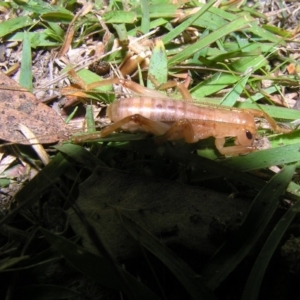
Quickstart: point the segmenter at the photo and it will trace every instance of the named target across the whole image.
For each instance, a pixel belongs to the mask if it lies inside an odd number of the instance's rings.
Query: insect
[[[254,117],[258,117],[265,118],[275,132],[282,133],[289,132],[289,129],[279,127],[275,121],[269,115],[262,111],[254,109],[241,109],[217,106],[212,106],[207,104],[197,105],[193,102],[191,97],[181,85],[180,90],[184,96],[187,101],[179,101],[169,98],[162,98],[162,94],[156,91],[143,87],[132,81],[114,78],[115,79],[105,80],[93,85],[93,87],[117,83],[143,96],[134,96],[117,100],[108,106],[107,111],[107,116],[113,123],[98,133],[91,133],[83,139],[94,140],[105,137],[118,130],[122,130],[131,132],[142,131],[149,132],[158,137],[159,141],[183,139],[188,143],[193,143],[206,138],[211,137],[215,137],[215,146],[221,154],[228,156],[232,156],[249,153],[256,150],[254,143],[257,134],[257,130]],[[228,136],[234,138],[234,146],[225,146],[225,140]],[[75,143],[79,143],[85,141],[79,136],[75,136],[71,139]]]
[[[254,143],[257,136],[257,130],[254,118],[259,117],[265,118],[275,132],[282,133],[289,132],[289,129],[281,128],[277,124],[269,115],[262,111],[254,109],[241,109],[218,106],[214,106],[207,104],[196,105],[186,88],[179,84],[178,87],[185,101],[179,101],[169,98],[163,97],[160,92],[143,87],[132,81],[115,78],[101,81],[87,85],[83,84],[74,71],[70,71],[70,76],[76,79],[77,85],[82,86],[83,90],[68,88],[62,90],[62,94],[83,97],[92,89],[109,84],[121,84],[125,87],[132,90],[139,95],[117,100],[107,107],[107,116],[113,123],[99,132],[80,135],[74,135],[70,140],[75,143],[80,143],[89,140],[94,140],[105,137],[118,130],[131,131],[129,132],[142,131],[149,132],[157,136],[159,141],[182,139],[189,143],[193,143],[211,136],[215,138],[215,143],[216,147],[220,153],[227,156],[231,156],[248,153],[256,150]],[[56,121],[53,124],[58,125],[51,131],[53,120],[49,120],[46,133],[51,133],[51,138],[41,139],[38,131],[43,127],[34,128],[40,143],[46,143],[58,141],[57,132],[64,129],[67,135],[67,129],[64,123]],[[14,137],[13,133],[19,133],[15,128],[18,122],[25,122],[28,118],[22,116],[13,123],[9,120],[9,127],[7,131],[11,130],[10,135],[3,135],[2,138],[14,142],[29,143],[25,138],[24,142],[19,136]],[[232,137],[235,142],[233,146],[225,146],[225,138]],[[24,96],[24,92],[15,90],[18,101],[23,101]],[[13,108],[14,113],[18,112],[20,115],[20,105]],[[39,112],[43,112],[46,108],[40,108]],[[50,112],[46,111],[48,116],[53,110],[49,108]],[[19,88],[13,86],[14,90]],[[31,118],[28,127],[32,122]],[[10,81],[9,85],[14,85]],[[8,94],[7,98],[11,98]]]

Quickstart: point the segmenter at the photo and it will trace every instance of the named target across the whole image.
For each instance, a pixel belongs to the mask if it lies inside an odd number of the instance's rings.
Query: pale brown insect
[[[80,143],[86,140],[94,140],[105,137],[118,130],[122,130],[131,132],[142,131],[148,132],[158,136],[161,141],[183,139],[188,143],[193,143],[206,138],[211,137],[215,137],[215,146],[221,154],[231,156],[248,153],[257,150],[254,145],[254,141],[257,136],[257,130],[254,117],[261,117],[266,119],[274,131],[280,133],[289,132],[289,129],[281,128],[277,124],[269,115],[262,111],[254,109],[241,109],[218,106],[204,105],[206,104],[197,105],[193,103],[190,95],[181,87],[181,91],[186,101],[179,101],[168,98],[163,98],[161,93],[141,86],[131,81],[114,78],[89,85],[88,89],[110,84],[117,83],[142,95],[119,99],[108,106],[107,111],[107,116],[113,123],[100,132],[82,136],[74,136],[71,140],[75,143]],[[235,139],[234,146],[224,146],[226,137],[231,137]]]

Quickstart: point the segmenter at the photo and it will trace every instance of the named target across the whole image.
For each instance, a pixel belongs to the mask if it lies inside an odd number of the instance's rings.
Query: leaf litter
[[[67,124],[65,124],[62,118],[50,107],[38,101],[32,93],[28,92],[13,80],[8,77],[4,74],[0,72],[0,88],[5,86],[5,89],[1,89],[0,106],[0,139],[13,143],[24,144],[31,144],[29,140],[22,134],[19,128],[19,124],[23,124],[31,130],[38,139],[41,144],[48,144],[57,142],[68,138],[70,134],[70,130]]]

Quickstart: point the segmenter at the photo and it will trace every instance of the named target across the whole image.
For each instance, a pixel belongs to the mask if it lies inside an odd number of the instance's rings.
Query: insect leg
[[[101,137],[105,137],[110,134],[117,130],[122,129],[123,126],[129,123],[134,123],[138,125],[138,130],[149,132],[155,135],[161,135],[165,133],[169,128],[170,126],[167,124],[158,121],[154,121],[144,117],[143,116],[138,114],[133,114],[135,115],[128,116],[110,125],[101,131],[100,135]],[[131,131],[137,131],[136,127],[136,125],[134,130]],[[130,131],[130,126],[128,126],[128,130]]]
[[[242,154],[246,154],[251,152],[255,150],[255,147],[251,146],[245,146],[239,145],[224,147],[225,142],[225,138],[216,138],[215,141],[215,145],[218,150],[222,155],[231,156],[236,156]]]

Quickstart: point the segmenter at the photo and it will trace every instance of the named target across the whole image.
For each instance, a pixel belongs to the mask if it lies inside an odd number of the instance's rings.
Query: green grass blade
[[[269,136],[269,140],[271,145],[271,148],[279,148],[285,146],[292,145],[296,145],[300,143],[300,131],[299,129],[297,130],[293,130],[295,131],[285,134],[281,134],[273,136]],[[294,158],[292,157],[297,157],[295,152],[291,158],[292,159]]]
[[[218,16],[223,19],[225,20],[232,21],[236,19],[237,18],[237,14],[228,12],[222,9],[214,7],[212,7],[211,10],[211,12],[217,16]]]
[[[227,24],[228,22],[228,20],[222,16],[216,15],[217,14],[213,13],[214,7],[211,7],[208,11],[199,18],[193,23],[193,26],[198,26],[196,27],[204,28],[210,31],[214,31],[220,28],[220,26],[223,26]],[[234,16],[233,20],[237,18],[237,16]],[[222,9],[217,9],[220,10]]]
[[[174,18],[176,17],[177,9],[179,6],[178,4],[168,3],[151,3],[151,5],[150,6],[148,2],[148,7],[149,11],[150,19],[165,18]],[[140,6],[136,7],[138,8],[131,10],[136,13],[136,15],[140,18],[142,17],[142,13],[141,8]]]
[[[162,38],[163,43],[166,44],[170,42],[172,40],[177,36],[179,35],[190,26],[192,26],[194,22],[208,10],[215,2],[215,0],[211,0],[211,1],[202,7],[197,13],[193,15],[185,21],[179,25],[174,28],[175,29],[171,31]]]
[[[259,42],[255,42],[247,43],[242,39],[241,38],[241,42],[245,44],[241,47],[242,46],[238,43],[230,42],[226,42],[224,45],[224,46],[226,50],[231,52],[234,51],[242,50],[244,52],[254,52],[259,51],[262,53],[269,53],[273,51],[277,45],[276,43],[272,43],[264,42],[266,43]]]
[[[149,24],[150,28],[150,29],[154,29],[158,27],[166,25],[169,22],[165,19],[161,18],[158,19],[151,20],[150,25]],[[135,27],[135,28],[128,31],[128,35],[132,36],[136,36],[141,29],[140,27]]]
[[[63,13],[71,15],[70,11],[69,11],[61,6],[57,5],[52,5],[48,3],[45,1],[39,0],[35,0],[37,1],[15,1],[20,7],[20,9],[22,9],[27,12],[34,13],[38,15],[43,15],[41,14],[55,12]]]
[[[51,12],[45,13],[40,15],[41,20],[42,20],[46,22],[51,22],[69,24],[72,20],[74,16],[70,13],[66,11],[61,11],[63,12],[56,11],[58,12]]]
[[[128,42],[129,43],[127,30],[125,24],[121,23],[123,24],[112,24],[115,29],[118,36],[119,41],[121,46],[125,48],[128,46]]]
[[[167,82],[168,74],[168,61],[164,45],[162,41],[158,40],[155,44],[150,60],[147,78],[147,87],[151,89],[155,89],[160,85]]]
[[[245,172],[260,169],[267,168],[273,166],[286,164],[295,162],[300,161],[300,154],[299,150],[300,146],[300,142],[292,145],[282,146],[277,148],[273,148],[250,153],[244,156],[240,156],[229,158],[223,161],[219,162],[225,166],[229,166],[232,168]]]
[[[221,282],[226,278],[245,257],[253,247],[270,220],[278,205],[278,199],[286,189],[294,173],[296,165],[287,165],[267,183],[254,200],[248,213],[239,230],[233,238],[223,245],[203,270],[201,274],[207,281],[208,286],[213,290],[218,287]]]
[[[300,111],[295,109],[288,108],[275,106],[269,105],[262,105],[260,104],[258,108],[257,104],[242,102],[238,102],[236,106],[236,107],[244,109],[250,108],[253,109],[257,109],[260,107],[262,110],[274,118],[286,120],[293,120],[300,119]]]
[[[136,21],[136,15],[134,12],[130,11],[110,11],[102,15],[103,20],[107,23],[122,24],[122,23],[129,24],[134,24]]]
[[[238,99],[239,99],[240,95],[244,89],[246,85],[251,74],[249,74],[245,76],[235,84],[235,85],[226,95],[223,99],[220,104],[226,106],[230,106],[230,107],[234,106]]]
[[[149,5],[148,1],[144,0],[141,0],[141,10],[142,14],[141,21],[141,32],[144,34],[148,33],[150,30],[150,18],[149,9]]]
[[[284,234],[297,214],[299,213],[300,209],[300,201],[297,201],[294,206],[289,209],[279,221],[268,238],[261,251],[258,257],[248,278],[245,288],[243,292],[242,300],[254,300],[258,299],[260,289],[265,272],[270,261],[276,249]]]
[[[80,163],[85,167],[91,170],[92,171],[98,166],[106,166],[102,161],[97,158],[84,148],[81,146],[67,143],[61,146],[56,146],[55,148],[62,153],[63,153],[69,156],[76,161]]]
[[[46,28],[46,30],[42,30],[38,32],[29,32],[25,34],[27,34],[30,41],[31,47],[34,49],[38,47],[52,47],[61,45],[61,42],[54,41],[49,39],[50,37],[48,33]],[[9,41],[24,41],[24,38],[25,32],[17,32],[9,37]]]
[[[287,189],[287,192],[291,194],[292,196],[296,196],[298,202],[298,198],[300,198],[300,185],[295,183],[296,182],[291,181]]]
[[[281,28],[279,28],[275,26],[266,24],[267,25],[262,25],[262,28],[266,30],[268,31],[266,32],[270,32],[275,34],[276,37],[276,35],[286,38],[291,38],[293,37],[293,33],[290,31],[285,30]]]
[[[59,153],[55,156],[45,168],[41,171],[29,182],[14,196],[19,205],[14,209],[6,216],[0,220],[0,225],[4,224],[6,221],[18,213],[20,209],[22,209],[31,205],[36,201],[43,192],[57,181],[61,175],[65,173],[71,166],[67,160]]]
[[[91,93],[86,92],[88,93],[90,99],[99,100],[103,101],[106,103],[111,103],[115,99],[115,95],[113,93],[109,93],[112,91],[112,85],[103,85],[103,86],[95,88]],[[103,78],[94,73],[89,70],[85,69],[83,69],[79,71],[78,70],[77,75],[87,84],[89,84],[104,80],[103,79]]]
[[[119,277],[111,266],[111,263],[104,257],[98,256],[87,251],[83,248],[68,240],[58,235],[56,235],[45,229],[41,228],[40,229],[42,233],[55,250],[62,254],[67,261],[76,269],[87,276],[97,281],[101,284],[110,288],[119,290],[123,290],[124,282],[121,282]],[[150,290],[131,275],[118,266],[114,266],[117,267],[119,272],[123,274],[127,281],[135,292],[135,297],[129,299],[132,299],[159,300],[159,298]]]
[[[24,36],[22,51],[22,57],[21,66],[20,79],[19,81],[20,85],[32,92],[33,88],[33,84],[32,79],[33,78],[32,71],[31,45],[29,37],[27,33],[25,31]]]
[[[78,110],[78,106],[76,106],[66,119],[65,122],[67,124],[73,119],[75,115]]]
[[[0,23],[0,38],[17,30],[21,28],[23,28],[32,25],[33,23],[32,19],[27,16],[25,17],[21,17],[10,19],[6,21]]]
[[[27,261],[29,260],[30,256],[26,255],[23,255],[23,256],[8,258],[10,259],[3,259],[0,263],[0,273],[2,273],[2,271],[7,271],[5,270],[10,269],[16,265],[17,265],[22,262]]]
[[[272,33],[271,33],[260,27],[257,24],[253,23],[251,25],[246,31],[250,32],[262,38],[267,41],[276,43],[278,45],[286,44],[282,38],[278,37]]]
[[[201,39],[197,42],[187,47],[183,50],[174,56],[170,58],[169,63],[169,67],[173,66],[179,63],[180,63],[190,57],[198,51],[206,47],[232,32],[240,30],[250,26],[250,20],[248,20],[245,16],[235,20],[220,28]]]
[[[95,130],[95,123],[93,111],[93,106],[91,105],[87,105],[86,108],[86,115],[85,117],[87,125],[87,132],[94,132]]]
[[[16,194],[15,198],[20,204],[31,199],[36,200],[35,198],[42,194],[48,187],[54,184],[61,175],[65,173],[67,169],[71,166],[67,160],[59,153],[52,159],[48,165],[44,168],[29,182]]]
[[[193,299],[200,299],[210,300],[217,299],[210,290],[206,287],[204,283],[198,275],[184,262],[178,257],[170,250],[163,245],[151,234],[143,228],[134,222],[123,214],[119,216],[121,221],[132,236],[147,249],[155,255],[159,259],[163,262],[165,266],[169,268],[172,273],[176,276],[179,281],[186,289]]]
[[[240,79],[236,75],[228,73],[223,73],[219,72],[216,73],[210,78],[201,82],[201,83],[191,89],[191,94],[195,99],[207,96],[208,95],[213,94],[219,91],[228,86],[236,83]],[[261,54],[253,58],[251,54],[247,57],[243,57],[235,61],[228,66],[229,69],[235,72],[243,73],[248,72],[249,69],[253,72],[267,65],[266,59]]]

